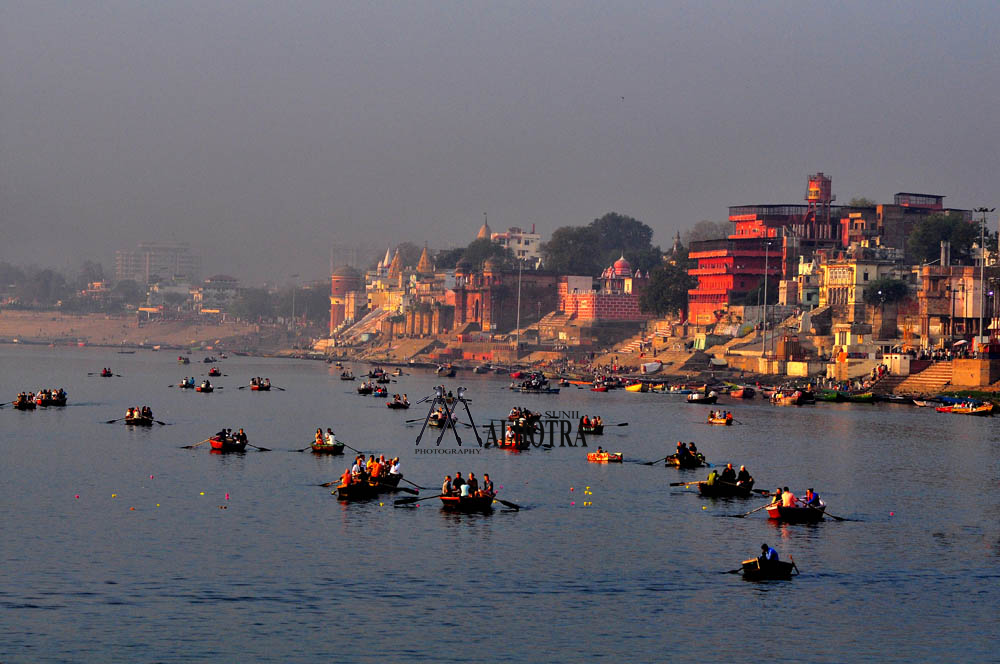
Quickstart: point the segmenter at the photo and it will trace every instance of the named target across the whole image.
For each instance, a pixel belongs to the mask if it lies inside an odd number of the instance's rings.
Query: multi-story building
[[[172,280],[194,282],[198,280],[201,269],[201,258],[191,252],[190,244],[183,242],[144,242],[139,244],[136,251],[122,250],[116,251],[115,264],[116,280],[133,280],[141,284],[148,284],[156,280],[168,281]]]
[[[541,236],[535,232],[535,225],[533,224],[530,232],[525,231],[518,227],[512,227],[503,233],[491,233],[490,237],[493,242],[511,250],[515,257],[528,267],[537,269],[541,263],[540,247],[541,243]]]

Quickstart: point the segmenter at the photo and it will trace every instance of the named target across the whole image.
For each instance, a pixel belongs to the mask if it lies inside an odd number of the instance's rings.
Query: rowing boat
[[[584,426],[578,426],[578,431],[581,433],[591,435],[603,435],[604,429],[604,423],[596,425]]]
[[[219,436],[214,436],[210,438],[210,443],[212,450],[220,452],[244,452],[248,442],[237,441],[234,437],[230,436],[223,437]]]
[[[473,512],[489,512],[493,510],[493,496],[440,496],[443,510],[450,511],[455,511],[468,513]]]
[[[771,504],[766,507],[768,517],[773,520],[778,520],[788,523],[815,523],[823,520],[824,513],[826,505],[822,504],[816,507],[786,507],[776,504]]]
[[[718,396],[714,390],[705,395],[697,393],[692,393],[687,396],[687,402],[694,404],[712,404],[716,403]]]
[[[154,422],[152,417],[139,416],[139,417],[124,418],[124,422],[126,425],[145,426],[152,426]]]
[[[270,391],[271,385],[267,383],[263,384],[251,384],[249,388],[253,391]]]
[[[988,416],[992,415],[994,409],[994,405],[991,401],[983,404],[968,406],[952,406],[950,412],[954,414],[960,414],[978,416]]]
[[[407,409],[411,406],[409,402],[395,401],[392,402],[387,402],[386,404],[388,409]]]
[[[785,580],[791,578],[794,566],[793,562],[776,561],[767,563],[762,566],[758,558],[742,561],[743,578],[746,580]]]
[[[708,424],[725,425],[733,425],[733,419],[731,416],[725,417],[711,417],[711,415],[708,419]]]
[[[589,462],[600,463],[623,463],[623,452],[595,452],[587,454],[587,459]]]
[[[698,488],[700,495],[707,497],[734,498],[750,498],[752,495],[752,482],[747,484],[735,484],[728,482],[722,482],[717,479],[714,483],[710,484],[706,481],[698,482]]]
[[[680,458],[675,454],[666,458],[665,465],[683,468],[692,468],[701,467],[707,465],[703,454],[698,453],[695,457],[690,454],[686,454]]]
[[[338,485],[335,490],[331,492],[340,500],[346,501],[363,500],[374,498],[381,493],[392,492],[396,491],[402,475],[394,475],[390,474],[375,482],[369,481],[357,482],[353,482],[349,485]]]
[[[337,442],[330,444],[324,442],[321,443],[314,441],[311,446],[313,452],[319,454],[342,455],[344,454],[344,443]]]

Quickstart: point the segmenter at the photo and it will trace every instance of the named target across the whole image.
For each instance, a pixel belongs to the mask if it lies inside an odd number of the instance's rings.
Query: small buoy
[[[574,489],[573,487],[569,487],[571,488],[569,489],[571,492],[575,490]]]
[[[159,505],[161,504],[156,504],[157,507],[161,506]]]
[[[202,496],[206,494],[204,492],[200,492],[200,496],[201,494]]]
[[[889,514],[889,516],[894,516],[894,512],[891,511]]]
[[[588,486],[585,488],[588,490],[590,490],[590,487]]]
[[[379,503],[380,506],[384,506],[384,503],[382,502]]]
[[[228,493],[225,494],[225,499],[228,500],[230,499],[230,494]]]
[[[130,507],[130,511],[135,511],[135,508],[134,507]]]
[[[117,494],[112,494],[111,496],[112,498],[116,498]]]
[[[155,476],[151,474],[149,477],[151,479],[155,478],[153,477]]]
[[[707,510],[707,506],[702,506],[703,511],[704,510]]]
[[[76,494],[75,497],[77,499],[79,499],[80,495],[79,497],[79,494]]]
[[[575,501],[571,501],[571,505],[575,505]]]

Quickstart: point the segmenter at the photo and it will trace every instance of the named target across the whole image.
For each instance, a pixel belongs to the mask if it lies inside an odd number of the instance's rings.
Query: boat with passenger
[[[487,495],[483,496],[440,496],[442,510],[468,513],[479,512],[491,512],[493,508],[494,497]]]
[[[599,447],[597,452],[589,453],[587,455],[588,462],[597,463],[623,463],[623,452],[610,452],[604,451]]]

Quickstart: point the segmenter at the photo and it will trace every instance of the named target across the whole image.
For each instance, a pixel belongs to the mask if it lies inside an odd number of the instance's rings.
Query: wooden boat
[[[67,396],[59,397],[36,397],[35,402],[37,406],[47,407],[51,406],[56,407],[63,407],[67,405]]]
[[[750,399],[754,398],[755,394],[755,390],[751,387],[746,387],[744,386],[730,391],[730,396],[734,398],[743,399]]]
[[[816,507],[786,507],[776,504],[770,504],[766,508],[769,519],[782,521],[788,523],[813,523],[822,521],[826,505],[822,504]]]
[[[658,361],[654,361],[641,364],[640,367],[641,372],[645,374],[652,374],[658,372],[662,366],[662,363]]]
[[[251,391],[270,391],[271,388],[271,384],[264,383],[266,384],[251,384],[250,387]]]
[[[590,391],[597,392],[607,392],[609,388],[605,385],[596,385],[592,387]]]
[[[687,454],[680,458],[675,454],[666,458],[665,465],[681,468],[693,468],[706,466],[705,457],[700,453],[695,455]]]
[[[187,382],[188,381],[183,380],[177,384],[177,387],[183,389],[195,389],[195,385]]]
[[[846,401],[854,403],[875,403],[875,395],[871,392],[865,392],[863,393],[853,393],[846,395]]]
[[[700,495],[707,497],[732,498],[750,498],[753,494],[752,489],[753,483],[742,485],[735,484],[728,482],[717,481],[712,484],[704,481],[698,483],[698,488]]]
[[[694,404],[712,404],[716,403],[718,396],[716,392],[712,391],[707,394],[692,393],[687,396],[687,402]]]
[[[437,368],[435,372],[438,376],[447,377],[456,377],[456,372],[455,368],[450,365],[442,365]]]
[[[876,396],[877,401],[894,404],[905,405],[913,404],[913,400],[909,397],[895,394],[881,394]]]
[[[485,374],[490,372],[493,368],[491,364],[487,363],[488,364],[479,365],[473,368],[473,373],[478,374]]]
[[[945,413],[950,413],[954,407],[949,405],[950,406],[943,406],[937,407],[934,409],[938,412]]]
[[[378,388],[374,388],[371,393],[373,397],[384,397],[388,396],[388,390],[383,387]]]
[[[577,428],[580,433],[592,435],[603,435],[604,429],[604,423],[598,425],[580,426]]]
[[[753,558],[742,562],[743,579],[748,580],[786,580],[791,578],[794,566],[794,562],[777,561],[761,565],[759,559]]]
[[[444,428],[447,420],[447,416],[443,416],[438,418],[432,416],[427,422],[428,426],[436,428]],[[457,418],[453,417],[453,427],[457,422]]]
[[[154,422],[154,418],[150,417],[139,416],[139,417],[124,418],[124,422],[126,425],[143,426],[152,426]]]
[[[100,376],[103,377],[111,377],[113,376],[113,372],[108,370],[104,370],[102,369],[101,373],[100,371]]]
[[[218,361],[215,357],[210,356],[203,359],[203,363],[210,364],[215,363]]]
[[[366,385],[362,385],[357,388],[357,393],[360,395],[370,395],[373,393],[374,389],[372,386]]]
[[[560,388],[544,387],[539,387],[535,388],[531,387],[525,387],[523,386],[519,388],[520,393],[541,394],[557,394],[560,392]]]
[[[182,356],[178,356],[177,360],[178,364],[185,365],[190,364],[190,359],[186,357]]]
[[[217,435],[210,438],[211,449],[220,452],[244,452],[248,443],[238,441],[233,437],[229,436],[223,437]]]
[[[830,402],[842,402],[847,400],[841,392],[834,390],[822,390],[817,397],[818,401]]]
[[[623,452],[595,452],[593,453],[588,453],[587,458],[588,462],[603,463],[623,463]]]
[[[625,390],[629,392],[648,392],[648,384],[641,382],[625,385]]]
[[[11,402],[13,407],[18,410],[33,410],[37,407],[33,400],[20,399],[15,401]]]
[[[348,381],[352,381],[355,380],[355,376],[353,374],[343,373],[340,376],[340,380]]]
[[[524,372],[523,372],[519,370],[517,371],[512,372],[508,375],[513,379],[518,379],[522,378],[523,375],[524,377]]]
[[[407,409],[411,406],[409,402],[395,401],[385,403],[388,409]]]
[[[205,386],[199,385],[195,387],[195,392],[209,393],[213,392],[215,388],[212,386]]]
[[[983,404],[972,406],[955,406],[951,407],[951,413],[978,416],[991,416],[994,409],[994,405],[991,401]]]
[[[367,500],[378,496],[379,494],[396,491],[402,475],[394,475],[390,474],[375,481],[368,480],[360,482],[354,482],[349,485],[339,485],[331,493],[337,495],[338,499],[344,501]]]
[[[387,384],[391,382],[391,378],[388,375],[384,374],[375,379],[375,382],[379,384]]]
[[[493,510],[493,505],[494,499],[490,496],[469,496],[465,497],[455,496],[440,496],[443,510],[469,513],[474,512],[489,512]]]
[[[213,377],[217,377],[222,375],[222,374],[221,370],[216,367],[211,367],[208,373],[208,376]]]
[[[769,400],[772,404],[784,406],[791,405],[802,405],[804,397],[802,391],[796,390],[792,392],[782,391],[778,391],[772,394]]]
[[[714,417],[710,416],[708,419],[708,424],[719,425],[726,425],[731,426],[733,423],[733,419],[731,416],[725,417]]]
[[[923,400],[913,399],[913,404],[918,407],[927,407],[931,406],[932,402],[928,400]]]
[[[533,424],[541,419],[541,413],[530,412],[526,410],[519,415],[513,415],[509,414],[507,418],[510,421],[516,421],[523,418],[527,424]]]
[[[311,444],[312,452],[319,454],[342,455],[344,454],[344,443],[336,442],[332,444],[314,442]]]

